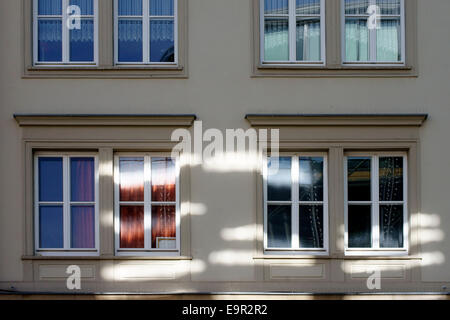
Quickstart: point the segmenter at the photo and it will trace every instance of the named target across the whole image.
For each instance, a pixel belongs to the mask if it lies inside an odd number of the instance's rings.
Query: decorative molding
[[[185,127],[190,127],[197,118],[194,114],[165,115],[161,114],[110,114],[106,115],[98,114],[69,114],[65,115],[49,114],[14,114],[14,118],[20,126],[162,126]]]
[[[407,126],[420,127],[429,115],[425,114],[342,114],[264,114],[246,114],[245,119],[253,126]]]

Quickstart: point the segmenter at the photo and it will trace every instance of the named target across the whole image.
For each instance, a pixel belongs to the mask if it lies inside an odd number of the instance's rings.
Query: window
[[[82,255],[97,254],[98,244],[98,173],[97,156],[82,154],[52,154],[38,153],[35,157],[35,240],[36,252],[43,255],[50,254]]]
[[[34,28],[33,36],[34,50],[34,64],[55,65],[94,65],[97,63],[98,29],[98,20],[97,16],[98,8],[97,0],[34,0],[33,4]]]
[[[343,41],[344,42],[343,51],[344,62],[354,64],[375,63],[382,64],[403,63],[405,47],[404,43],[405,39],[404,30],[404,0],[344,0],[343,3],[344,22]]]
[[[364,154],[352,153],[347,155],[345,163],[346,191],[345,203],[346,213],[346,246],[348,254],[368,251],[366,250],[393,252],[400,250],[406,251],[408,230],[407,217],[407,159],[405,154]]]
[[[325,42],[324,12],[325,12],[324,0],[261,0],[261,57],[263,63],[297,63],[320,64],[324,62]]]
[[[177,61],[177,0],[115,0],[115,55],[117,64],[175,64]]]
[[[116,253],[122,255],[132,255],[145,253],[149,255],[154,254],[178,255],[180,246],[179,239],[179,229],[180,223],[178,185],[179,170],[177,160],[162,154],[120,154],[115,156],[115,203]]]
[[[264,166],[264,191],[265,203],[264,234],[265,250],[273,252],[298,252],[305,251],[319,254],[328,252],[328,202],[327,179],[327,157],[323,154],[296,154],[294,155],[267,158],[267,162]]]

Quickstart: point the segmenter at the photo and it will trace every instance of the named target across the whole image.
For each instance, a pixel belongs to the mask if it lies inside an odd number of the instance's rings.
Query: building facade
[[[450,179],[448,130],[450,92],[447,78],[450,73],[449,0],[206,0],[5,0],[0,3],[1,74],[0,79],[1,160],[0,201],[0,292],[65,293],[210,293],[214,292],[255,293],[291,292],[304,293],[404,292],[409,293],[446,293],[450,284],[450,219],[446,178]],[[80,288],[69,287],[67,278],[80,274]]]

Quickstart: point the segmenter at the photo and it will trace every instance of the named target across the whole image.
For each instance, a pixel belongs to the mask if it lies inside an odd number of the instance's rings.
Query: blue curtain
[[[265,32],[264,34],[265,38],[264,61],[289,61],[289,42],[288,23],[288,19],[277,19],[265,18]]]
[[[62,0],[39,0],[38,3],[38,14],[41,15],[62,15]]]
[[[62,61],[62,21],[59,19],[39,19],[38,24],[38,61],[44,61],[57,62]]]
[[[82,19],[81,22],[81,30],[74,29],[70,31],[70,60],[77,62],[88,62],[94,60],[94,21],[91,19]]]
[[[143,4],[142,0],[119,0],[118,3],[118,14],[121,15],[142,15],[143,13],[142,2]]]
[[[387,19],[381,21],[380,29],[377,30],[377,61],[390,62],[401,61],[401,36],[400,19]]]
[[[296,0],[296,14],[300,15],[304,14],[302,15],[308,14],[306,15],[315,14],[320,14],[320,0]]]
[[[173,20],[150,20],[150,58],[151,62],[174,62],[174,24]]]
[[[142,30],[142,20],[119,20],[118,25],[118,60],[121,62],[143,62],[143,53]]]
[[[321,60],[321,32],[320,19],[314,19],[298,19],[297,22],[296,42],[297,50],[296,56],[297,61],[317,61]]]
[[[169,16],[174,15],[174,0],[150,0],[150,15],[154,16],[156,15],[160,15]]]
[[[264,13],[267,14],[288,14],[288,0],[265,0],[264,5]]]
[[[367,26],[367,19],[346,19],[345,33],[346,61],[357,62],[369,61],[369,34]]]

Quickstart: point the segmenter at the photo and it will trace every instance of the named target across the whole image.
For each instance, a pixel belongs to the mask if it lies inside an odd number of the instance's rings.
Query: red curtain
[[[121,206],[120,211],[120,248],[144,248],[144,206]]]
[[[143,158],[138,158],[134,159],[120,159],[120,201],[144,201],[144,162]]]
[[[95,210],[94,206],[72,206],[71,211],[71,248],[95,248]]]
[[[156,206],[154,205],[152,208],[152,248],[157,248],[157,237],[165,237],[176,238],[176,221],[175,206],[170,205]]]
[[[152,201],[161,202],[175,202],[176,200],[175,187],[176,183],[175,166],[174,161],[170,158],[152,158]]]

